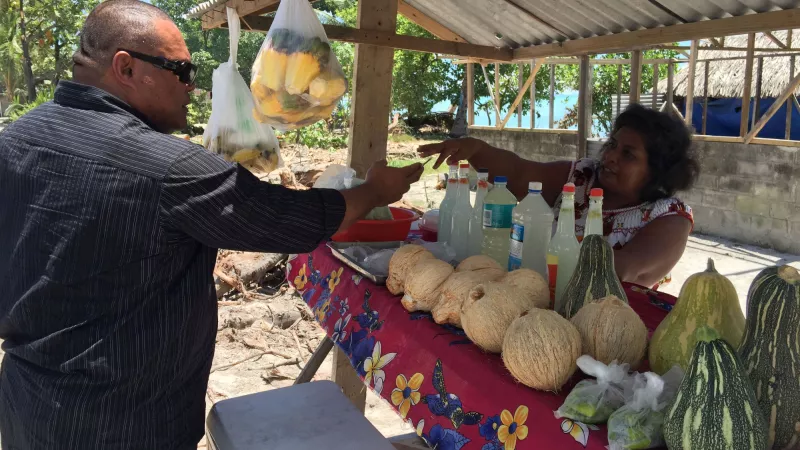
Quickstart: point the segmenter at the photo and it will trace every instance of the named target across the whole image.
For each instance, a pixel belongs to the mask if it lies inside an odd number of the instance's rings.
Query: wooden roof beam
[[[722,36],[800,27],[800,8],[786,10],[689,23],[587,38],[521,48],[514,50],[514,61],[525,61],[541,57],[565,55],[577,55],[599,53],[607,53],[645,46],[699,39],[709,36]]]
[[[229,0],[228,2],[203,15],[202,20],[202,25],[203,29],[221,28],[227,22],[226,6],[236,9],[239,16],[243,17],[251,15],[259,15],[268,13],[276,10],[281,0]],[[243,24],[243,30],[247,30],[247,26]]]
[[[436,21],[409,4],[402,0],[398,0],[398,12],[412,22],[423,28],[438,38],[443,40],[464,43],[468,42],[459,35]]]
[[[513,55],[513,50],[466,43],[401,35],[391,32],[375,30],[364,30],[347,27],[328,25],[323,25],[327,36],[330,40],[360,44],[364,44],[429,53],[445,54],[504,62],[511,62]],[[273,22],[272,18],[260,16],[249,16],[243,19],[243,28],[254,31],[267,32]]]

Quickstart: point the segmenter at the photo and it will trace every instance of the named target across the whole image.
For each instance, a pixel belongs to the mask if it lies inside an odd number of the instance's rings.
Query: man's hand
[[[411,184],[419,180],[423,172],[424,168],[421,163],[417,163],[400,168],[393,168],[388,166],[386,160],[382,160],[373,164],[368,171],[365,184],[369,184],[382,199],[377,206],[384,206],[397,201],[409,190]]]
[[[484,142],[473,138],[466,137],[462,138],[449,140],[438,143],[423,145],[418,148],[418,152],[421,157],[426,157],[438,155],[437,159],[433,166],[436,170],[442,163],[455,164],[462,160],[470,160],[477,154],[482,151],[486,152],[487,146]]]

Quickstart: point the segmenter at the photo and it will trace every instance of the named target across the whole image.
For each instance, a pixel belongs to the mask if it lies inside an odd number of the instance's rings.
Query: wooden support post
[[[674,103],[674,65],[671,61],[668,65],[667,85],[666,100],[667,109],[671,109]]]
[[[616,98],[617,114],[619,115],[621,112],[621,106],[622,84],[622,64],[617,64],[617,94]]]
[[[526,88],[523,88],[524,80],[524,65],[520,63],[518,66],[518,89],[521,94],[519,95],[524,95],[523,92]],[[520,102],[517,107],[517,127],[522,129],[522,102]]]
[[[535,128],[536,108],[536,87],[535,76],[534,80],[530,87],[530,128],[531,130]],[[533,73],[533,69],[536,63],[532,61],[530,65],[532,74]]]
[[[501,119],[500,104],[500,64],[495,62],[494,67],[495,71],[494,76],[494,95],[496,119],[495,123],[498,127]]]
[[[770,31],[765,31],[763,34],[780,48],[785,49],[789,48],[789,47],[772,34]]]
[[[587,155],[587,138],[591,135],[592,117],[592,67],[588,55],[583,55],[581,59],[579,70],[579,82],[578,113],[578,138],[577,159],[585,158]]]
[[[755,96],[753,112],[752,115],[751,128],[755,125],[758,120],[760,116],[760,100],[762,93],[762,83],[763,61],[763,57],[757,57],[756,77]]]
[[[748,144],[755,138],[758,133],[778,110],[782,105],[790,96],[794,96],[794,92],[800,84],[800,75],[796,75],[791,81],[785,91],[781,94],[749,132],[744,139],[744,143]]]
[[[658,94],[659,72],[659,65],[654,63],[653,68],[653,76],[652,99],[652,109],[657,110]]]
[[[786,116],[785,139],[790,141],[791,137],[792,111],[792,102],[787,99],[786,106]],[[794,78],[795,57],[793,55],[790,59],[790,66],[789,73],[790,79]],[[788,30],[789,35],[788,42],[791,43],[791,34],[792,30]],[[795,97],[793,93],[791,97]]]
[[[333,353],[333,364],[332,381],[341,387],[344,395],[363,413],[365,410],[367,388],[365,384],[358,375],[346,353],[337,346],[334,346]]]
[[[517,96],[507,112],[506,116],[497,128],[501,130],[504,129],[507,123],[510,119],[515,109],[519,105],[526,94],[526,92],[529,87],[535,79],[535,77],[542,64],[540,61],[539,63],[535,64],[530,75],[521,88]]]
[[[549,93],[549,128],[552,129],[554,128],[554,105],[555,83],[555,65],[551,63],[550,68]]]
[[[641,50],[635,50],[632,52],[631,65],[631,74],[630,91],[629,104],[638,103],[640,102],[641,86],[641,58],[642,54]]]
[[[691,44],[691,49],[687,80],[687,89],[685,117],[687,125],[692,126],[694,99],[694,92],[696,69],[696,65],[698,54],[699,40],[693,40]]]
[[[489,80],[485,65],[481,65],[484,77],[484,80],[490,95],[490,98],[495,109],[496,115],[499,118],[499,103],[496,96],[500,93],[495,92]]]
[[[747,54],[744,77],[744,86],[742,99],[740,123],[740,136],[743,137],[747,135],[750,115],[750,106],[753,68],[753,61],[755,42],[755,33],[749,33],[748,35]]]
[[[466,65],[467,86],[467,90],[468,114],[467,118],[468,122],[468,126],[474,126],[474,64],[470,63]]]
[[[355,46],[352,96],[351,101],[351,120],[349,134],[349,146],[348,163],[356,172],[359,177],[364,177],[371,164],[386,157],[388,134],[388,122],[391,111],[391,93],[394,50],[390,48],[361,44]],[[369,2],[359,2],[357,23],[359,29],[395,32],[398,2],[394,0],[374,0]]]
[[[709,76],[710,62],[704,62],[704,100],[703,111],[702,126],[702,130],[701,134],[705,135],[707,131],[707,124],[708,102],[708,88]]]
[[[317,348],[306,363],[298,376],[295,380],[294,385],[310,382],[327,356],[330,352],[334,345],[333,341],[329,337],[325,336],[319,343]]]

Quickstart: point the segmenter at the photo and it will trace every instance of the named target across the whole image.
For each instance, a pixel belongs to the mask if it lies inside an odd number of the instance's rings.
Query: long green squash
[[[669,450],[767,450],[767,423],[759,407],[753,390],[733,347],[711,328],[704,326],[698,329],[695,336],[697,341],[688,370],[683,379],[675,399],[669,408],[664,422],[664,436]]]
[[[691,275],[682,286],[678,299],[674,307],[658,326],[651,338],[648,357],[651,369],[655,372],[663,375],[676,364],[686,370],[695,346],[694,333],[699,327],[706,325],[714,329],[730,344],[736,349],[740,345],[744,331],[745,320],[735,288],[729,280],[715,270],[713,260],[709,258],[706,271]]]
[[[738,351],[753,386],[762,412],[769,422],[769,445],[773,450],[800,449],[800,273],[793,267],[785,265],[765,269],[757,275],[750,287],[748,295],[747,316],[744,338]]]
[[[613,250],[601,235],[589,235],[583,239],[576,268],[567,286],[562,295],[560,314],[568,319],[572,318],[586,303],[612,295],[627,303],[628,301],[623,288],[615,272]]]

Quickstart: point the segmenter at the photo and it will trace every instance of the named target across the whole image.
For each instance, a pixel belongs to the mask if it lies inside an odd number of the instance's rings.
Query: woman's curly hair
[[[692,143],[692,135],[688,127],[677,117],[636,104],[630,104],[615,120],[612,131],[612,135],[624,127],[634,130],[642,135],[648,156],[648,164],[651,179],[641,194],[642,201],[652,201],[673,196],[677,191],[684,191],[692,187],[700,172],[700,167]]]

